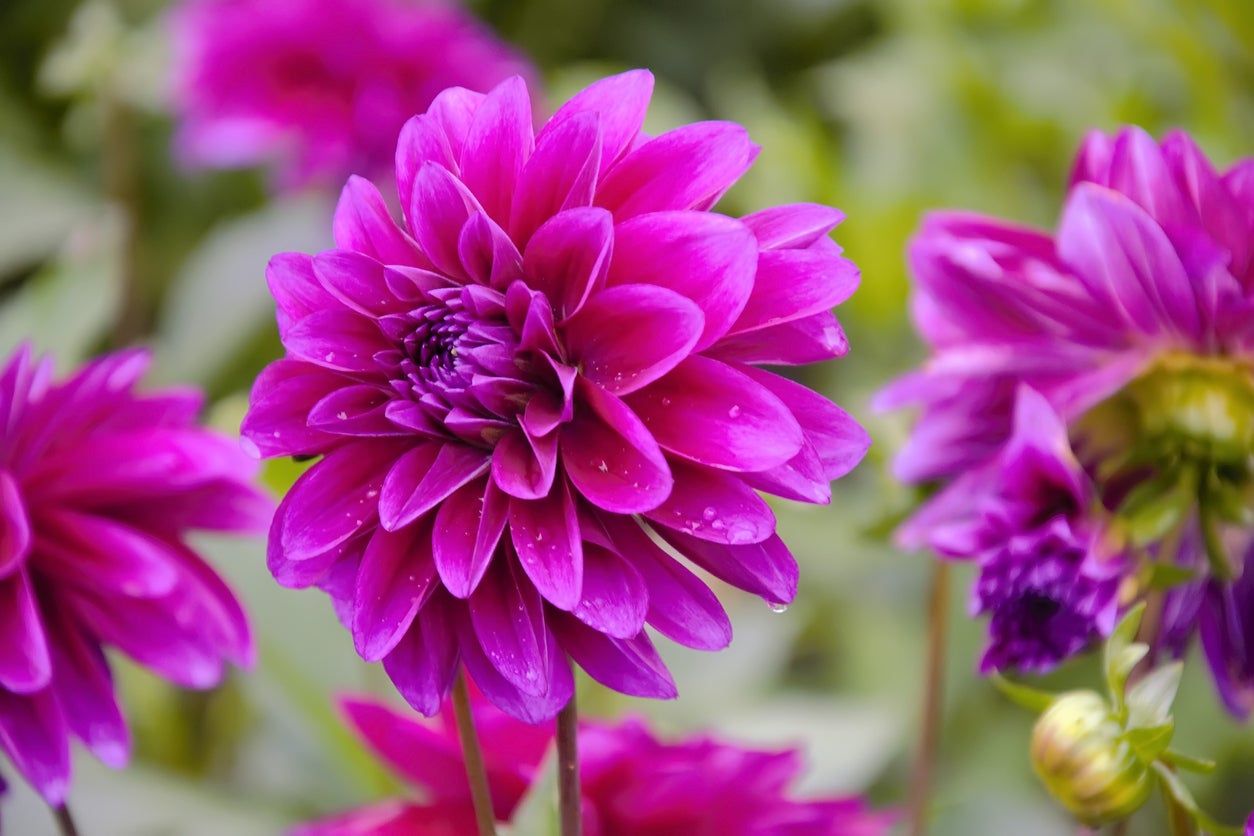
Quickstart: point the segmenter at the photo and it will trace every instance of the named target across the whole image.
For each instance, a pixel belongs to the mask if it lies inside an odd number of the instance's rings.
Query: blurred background
[[[835,237],[863,269],[863,287],[839,313],[854,346],[848,358],[806,372],[806,382],[832,395],[864,421],[877,442],[862,468],[838,484],[830,508],[778,507],[780,529],[803,565],[801,595],[785,616],[727,589],[737,635],[730,650],[713,656],[666,647],[682,698],[671,704],[644,703],[587,687],[580,707],[602,715],[646,713],[664,730],[711,729],[733,739],[806,747],[809,791],[867,792],[876,804],[903,804],[922,686],[930,557],[894,551],[886,535],[915,499],[886,472],[907,418],[870,414],[869,395],[921,356],[909,327],[903,247],[923,210],[955,205],[1050,227],[1055,221],[1072,153],[1086,130],[1134,122],[1154,132],[1185,127],[1221,167],[1250,150],[1254,127],[1254,4],[1239,0],[488,0],[470,7],[537,64],[550,101],[557,103],[595,77],[630,67],[647,66],[659,77],[650,130],[708,117],[740,121],[765,151],[721,207],[732,214],[799,199],[831,203],[848,212]],[[262,270],[277,250],[327,248],[336,190],[314,186],[274,196],[263,171],[187,172],[170,153],[168,7],[153,0],[0,0],[0,351],[26,338],[56,355],[61,370],[111,345],[140,340],[156,352],[155,382],[193,382],[211,393],[213,423],[235,431],[255,372],[280,353]],[[268,576],[261,542],[205,540],[204,547],[251,612],[261,652],[257,669],[208,694],[179,693],[119,658],[116,666],[138,745],[133,769],[119,774],[79,756],[72,803],[87,834],[263,834],[397,790],[340,726],[331,699],[341,691],[391,693],[384,675],[359,661],[321,592],[281,590]],[[982,627],[964,617],[968,575],[960,571],[952,584],[944,730],[937,769],[935,834],[1074,833],[1034,782],[1025,753],[1030,720],[974,674]],[[1218,773],[1192,783],[1200,800],[1222,819],[1241,820],[1254,801],[1254,731],[1233,726],[1222,714],[1199,665],[1193,665],[1177,708],[1179,747],[1220,760]],[[50,834],[50,818],[31,792],[18,785],[1,813],[7,833]],[[1057,674],[1054,685],[1096,684],[1096,666],[1082,662]],[[291,482],[296,465],[270,466],[265,476],[277,490]],[[1158,833],[1153,808],[1132,824],[1132,833]]]

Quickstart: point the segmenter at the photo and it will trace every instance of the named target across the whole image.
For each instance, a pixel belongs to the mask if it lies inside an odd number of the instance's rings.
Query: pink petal
[[[315,275],[324,288],[345,306],[369,318],[373,318],[407,309],[408,305],[393,294],[385,277],[387,268],[379,261],[367,255],[345,250],[332,250],[315,256],[313,262]]]
[[[762,543],[734,546],[711,543],[669,530],[661,530],[660,535],[682,554],[698,566],[727,583],[762,597],[771,603],[790,604],[797,594],[798,569],[795,559],[778,536],[772,536]]]
[[[639,216],[620,224],[615,230],[615,251],[608,278],[608,284],[652,284],[678,292],[696,303],[705,316],[705,329],[695,349],[700,350],[713,344],[728,331],[743,309],[752,293],[758,257],[756,242],[747,227],[731,218],[703,212],[661,212]]]
[[[568,487],[564,483],[548,496],[537,500],[510,500],[509,523],[511,538],[524,570],[544,598],[560,609],[571,610],[580,600],[583,578],[583,549],[575,506]]]
[[[466,186],[445,167],[433,162],[425,162],[415,176],[409,212],[410,223],[415,239],[423,251],[438,270],[448,276],[459,279],[464,277],[458,250],[461,231],[469,217],[482,208]]]
[[[0,689],[0,747],[11,760],[14,766],[50,806],[64,803],[69,784],[70,767],[68,731],[53,692],[49,689],[27,696]]]
[[[681,461],[673,461],[670,466],[675,482],[674,489],[662,505],[644,514],[651,521],[711,542],[737,545],[761,542],[775,533],[775,518],[768,505],[736,475]]]
[[[500,675],[525,694],[535,697],[545,694],[550,686],[548,679],[551,669],[548,653],[550,646],[548,630],[545,624],[543,599],[512,560],[501,560],[489,571],[470,599],[469,608],[472,624],[480,646],[491,664]]]
[[[536,230],[548,219],[567,209],[590,206],[594,195],[601,156],[601,137],[597,118],[591,114],[580,114],[562,121],[556,128],[548,127],[538,137],[535,150],[521,172],[513,201],[509,227],[512,239],[524,246]]]
[[[384,660],[384,669],[405,701],[418,712],[429,717],[437,715],[449,693],[457,670],[458,644],[448,609],[441,597],[435,596],[420,609],[416,619],[404,636]]]
[[[678,692],[672,677],[647,636],[643,631],[631,639],[619,639],[611,637],[586,626],[571,616],[559,613],[554,618],[553,629],[563,650],[593,679],[614,690],[627,695],[659,699],[674,699]]]
[[[40,540],[40,570],[64,583],[83,585],[89,590],[131,597],[159,597],[168,594],[180,579],[178,551],[164,541],[144,531],[107,517],[75,511],[49,509],[40,516],[45,531]]]
[[[544,694],[537,696],[530,695],[520,690],[499,674],[485,655],[469,626],[465,625],[461,634],[461,651],[467,672],[486,697],[507,714],[526,723],[537,724],[550,720],[568,703],[574,692],[574,681],[569,662],[550,633],[547,655],[550,667],[547,676],[549,687]]]
[[[763,251],[759,257],[756,278],[747,304],[732,328],[733,334],[770,327],[822,313],[847,300],[858,286],[860,272],[853,262],[828,252],[813,250]]]
[[[653,90],[653,75],[646,70],[634,70],[599,80],[575,95],[555,113],[541,132],[538,143],[544,140],[547,134],[555,133],[569,122],[585,114],[595,114],[602,138],[600,172],[603,173],[629,149],[639,134],[644,122]]]
[[[248,412],[240,426],[245,446],[253,455],[267,457],[318,454],[336,441],[333,437],[307,426],[307,416],[313,405],[347,382],[343,377],[317,366],[297,360],[280,359],[267,366],[254,383]]]
[[[389,530],[396,530],[408,524],[444,500],[458,488],[487,471],[490,463],[488,453],[480,448],[453,443],[419,446],[399,459],[389,472],[383,483],[379,506],[381,524]],[[432,447],[437,450],[432,457]]]
[[[416,244],[394,221],[382,196],[374,184],[354,174],[348,180],[341,194],[333,219],[333,236],[338,249],[357,252],[385,264],[419,265],[425,261]]]
[[[641,574],[630,563],[608,549],[585,543],[582,596],[578,604],[571,612],[580,621],[600,632],[617,639],[632,639],[643,629],[649,605],[648,592]]]
[[[740,471],[765,470],[788,461],[800,451],[804,437],[796,419],[778,397],[743,373],[721,362],[695,355],[686,359],[664,378],[627,397],[627,404],[640,416],[648,430],[663,448],[678,455],[709,466]]]
[[[466,222],[458,239],[458,252],[460,261],[467,276],[474,282],[496,288],[505,288],[523,276],[522,256],[505,232],[485,212],[476,212]]]
[[[546,496],[552,488],[555,479],[557,458],[557,436],[552,434],[538,439],[520,430],[511,430],[501,437],[493,453],[492,466],[493,479],[500,489],[511,496],[522,499],[536,499]]]
[[[108,664],[101,649],[66,612],[54,615],[55,622],[53,647],[57,674],[53,687],[59,706],[71,733],[83,741],[96,757],[112,768],[122,769],[129,759],[130,736],[119,706]]]
[[[330,370],[353,373],[378,374],[380,369],[374,358],[377,353],[393,348],[383,335],[375,321],[341,308],[316,312],[302,319],[290,328],[283,337],[283,343],[292,358],[300,359]]]
[[[31,582],[26,572],[22,571],[0,581],[0,635],[4,635],[4,641],[0,643],[0,686],[18,694],[29,694],[47,686],[52,679],[52,665],[47,639]]]
[[[395,168],[399,201],[407,224],[412,228],[415,224],[411,212],[415,183],[419,171],[428,162],[439,165],[450,171],[457,172],[457,161],[446,134],[438,119],[428,114],[420,114],[409,119],[401,129],[397,142]]]
[[[465,776],[465,767],[456,737],[443,733],[439,727],[417,721],[412,715],[403,714],[367,697],[345,697],[338,700],[342,713],[357,735],[382,762],[413,786],[435,794],[443,800],[468,799],[468,787]]]
[[[309,410],[307,422],[310,428],[331,434],[361,437],[384,437],[405,435],[404,431],[386,417],[386,408],[393,398],[392,393],[382,387],[364,384],[345,386],[335,390],[320,400]]]
[[[728,122],[703,122],[682,126],[648,141],[636,148],[608,170],[598,191],[597,204],[611,210],[619,222],[644,213],[669,210],[708,209],[748,170],[760,149],[750,141],[747,131],[739,125]]]
[[[480,104],[471,121],[459,159],[463,181],[490,217],[502,225],[507,224],[516,183],[523,166],[534,148],[530,99],[525,82],[518,76],[499,84]]]
[[[31,541],[30,522],[16,481],[8,471],[0,470],[0,580],[17,571],[29,552]]]
[[[704,329],[704,316],[696,304],[676,292],[652,285],[621,285],[595,293],[583,308],[562,326],[563,342],[572,361],[581,368],[583,376],[612,394],[621,395],[634,391],[663,376],[691,352]]]
[[[362,554],[357,573],[352,632],[357,653],[367,661],[377,661],[390,654],[408,630],[419,610],[433,591],[437,571],[432,555],[432,537],[430,521],[409,525],[394,533],[380,527],[375,530]]]
[[[276,318],[281,336],[298,321],[318,311],[339,309],[341,305],[318,282],[313,269],[312,256],[302,253],[280,253],[272,258],[266,267],[266,281],[271,294],[276,302]]]
[[[458,489],[443,502],[436,516],[433,547],[436,567],[445,588],[456,598],[468,598],[476,589],[489,565],[506,524],[509,500],[488,480],[477,480]]]
[[[560,449],[563,466],[572,483],[584,497],[597,506],[618,513],[638,513],[658,506],[670,493],[673,482],[665,459],[657,443],[639,417],[620,400],[582,377],[577,383],[578,405],[574,418],[561,429]]]
[[[563,319],[576,312],[594,289],[604,284],[609,267],[614,244],[613,218],[604,210],[597,208],[577,208],[561,212],[546,221],[530,239],[523,256],[523,270],[530,288],[543,293],[556,306],[558,319]]]
[[[725,336],[707,352],[709,356],[726,361],[780,365],[804,365],[843,356],[848,352],[849,343],[834,314],[826,311],[806,317],[753,331]]]
[[[754,233],[761,249],[804,249],[828,234],[845,219],[844,213],[838,209],[815,203],[798,203],[767,208],[746,216],[741,219]]]

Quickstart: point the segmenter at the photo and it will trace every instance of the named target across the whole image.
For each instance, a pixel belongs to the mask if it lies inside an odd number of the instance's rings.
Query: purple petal
[[[652,285],[620,285],[594,294],[583,308],[562,326],[563,341],[572,362],[580,367],[585,377],[614,395],[623,395],[645,386],[668,372],[691,352],[704,330],[704,316],[696,304],[676,292]]]
[[[436,568],[432,555],[432,535],[430,523],[426,521],[408,526],[396,532],[390,532],[380,527],[376,529],[362,555],[357,572],[352,632],[357,653],[367,661],[378,661],[391,653],[408,629],[435,586]]]
[[[668,376],[627,397],[627,404],[640,416],[648,430],[663,448],[678,455],[709,466],[740,471],[765,470],[788,461],[800,451],[804,438],[801,428],[787,407],[777,396],[742,372],[715,360],[695,355],[683,361]]]
[[[144,531],[106,517],[74,511],[49,509],[40,516],[45,529],[40,545],[40,570],[63,583],[83,585],[89,590],[131,597],[158,597],[168,594],[180,579],[178,551],[166,542]]]
[[[783,249],[804,249],[828,234],[845,219],[844,213],[838,209],[815,203],[799,203],[768,208],[746,216],[741,219],[754,233],[762,250]]]
[[[583,549],[575,506],[568,486],[564,483],[545,498],[534,500],[511,499],[509,509],[509,525],[512,542],[524,570],[544,598],[560,609],[569,610],[576,606],[580,598],[583,580]]]
[[[458,251],[459,259],[467,276],[474,282],[496,288],[505,288],[523,276],[522,257],[504,230],[484,212],[477,212],[468,219],[459,236]]]
[[[80,626],[63,611],[56,616],[55,635],[53,646],[57,673],[54,685],[57,701],[70,731],[77,737],[105,764],[116,769],[124,768],[129,758],[130,735],[120,710],[106,658],[99,645],[87,637]]]
[[[758,259],[757,246],[752,234],[742,223],[727,217],[703,212],[660,212],[640,216],[620,224],[615,230],[615,251],[608,278],[609,284],[653,284],[678,292],[696,303],[705,316],[705,329],[695,349],[699,350],[713,344],[728,331],[742,311],[752,292]]]
[[[601,156],[601,135],[596,117],[591,114],[580,114],[563,121],[555,127],[546,127],[537,139],[535,150],[521,172],[513,202],[509,227],[512,239],[524,246],[537,229],[548,219],[567,209],[590,206],[594,195]]]
[[[488,480],[478,480],[463,486],[443,502],[436,516],[433,547],[436,565],[443,585],[456,598],[467,598],[474,592],[488,567],[505,526],[508,510],[508,499]]]
[[[345,386],[332,392],[312,406],[309,411],[307,421],[309,428],[331,434],[364,437],[384,437],[405,435],[404,431],[386,417],[386,407],[392,400],[392,393],[382,387],[364,384]]]
[[[314,256],[313,267],[318,280],[327,291],[347,307],[369,318],[374,318],[406,309],[408,304],[394,295],[386,279],[387,268],[379,261],[367,255],[345,250],[332,250]]]
[[[580,621],[600,632],[617,639],[632,639],[643,629],[649,605],[649,595],[643,578],[633,565],[608,549],[589,544],[584,545],[584,574],[581,600],[571,612]]]
[[[702,122],[682,126],[646,142],[633,150],[607,171],[597,194],[597,204],[609,208],[620,222],[644,213],[669,210],[708,209],[748,170],[760,149],[750,139],[743,126],[728,122]]]
[[[340,309],[340,303],[326,291],[318,281],[313,270],[312,256],[302,253],[281,253],[272,258],[266,267],[266,283],[276,303],[276,317],[280,335],[284,335],[296,322],[318,311]]]
[[[482,209],[467,187],[445,167],[432,162],[422,164],[414,179],[409,215],[411,227],[416,241],[433,264],[444,274],[459,279],[464,277],[458,250],[461,231],[469,217]]]
[[[395,171],[400,205],[407,224],[413,229],[415,221],[411,214],[415,184],[418,173],[426,163],[434,163],[450,171],[458,171],[456,157],[449,143],[449,139],[437,118],[429,114],[420,114],[409,119],[401,129],[397,142],[395,162]]]
[[[442,799],[469,799],[464,764],[456,738],[437,726],[421,723],[410,715],[398,712],[369,698],[343,697],[339,701],[342,713],[357,735],[382,762],[413,786],[437,794]]]
[[[31,544],[30,522],[16,481],[9,472],[0,470],[0,579],[8,576],[17,571],[29,552]]]
[[[492,466],[493,479],[500,489],[511,496],[522,499],[538,499],[548,494],[554,483],[557,459],[557,435],[536,438],[523,431],[513,430],[501,437],[493,453]]]
[[[726,361],[760,364],[785,365],[804,365],[843,356],[848,352],[849,343],[834,314],[825,311],[811,316],[752,331],[725,336],[708,351],[709,356]]]
[[[296,360],[280,359],[267,366],[258,377],[252,389],[249,410],[242,423],[241,430],[245,445],[254,455],[268,457],[318,454],[335,441],[333,437],[307,426],[307,416],[313,405],[346,383],[345,379],[336,374],[311,364]]]
[[[543,141],[548,133],[556,133],[569,122],[585,114],[595,114],[601,136],[601,155],[600,172],[603,173],[631,147],[639,134],[647,112],[653,89],[653,75],[646,70],[634,70],[599,80],[575,95],[555,113],[541,132],[538,143]]]
[[[302,319],[290,328],[283,337],[283,344],[292,358],[304,360],[330,370],[357,373],[379,373],[379,367],[373,358],[378,353],[393,347],[385,338],[375,321],[343,308],[316,312]]]
[[[563,650],[591,677],[607,687],[627,695],[659,699],[674,699],[678,692],[672,677],[644,631],[630,639],[619,639],[611,637],[586,626],[571,616],[559,613],[554,618],[553,629]]]
[[[778,536],[773,536],[758,544],[731,546],[711,543],[669,530],[663,530],[658,533],[682,554],[698,566],[727,583],[762,597],[771,603],[790,604],[797,594],[798,568],[795,559]]]
[[[460,647],[467,672],[486,697],[507,714],[526,723],[537,724],[550,720],[568,703],[574,692],[574,678],[566,657],[550,632],[547,656],[550,667],[547,677],[549,688],[543,695],[531,696],[517,688],[497,672],[480,647],[468,623],[462,629]]]
[[[731,329],[733,334],[775,326],[825,312],[848,299],[858,285],[861,273],[853,262],[832,253],[813,250],[780,250],[760,253],[753,289],[743,311]]]
[[[775,518],[768,505],[736,475],[681,461],[673,461],[670,466],[675,483],[671,494],[662,505],[644,514],[646,518],[659,524],[712,542],[736,545],[761,542],[775,533]]]
[[[458,488],[487,471],[491,460],[483,449],[454,443],[418,446],[399,459],[389,472],[383,483],[379,504],[380,521],[386,529],[395,530],[410,523],[445,499]],[[432,447],[436,452],[432,457]]]
[[[405,701],[423,716],[436,716],[449,693],[457,670],[458,654],[458,642],[451,623],[451,616],[443,599],[436,595],[420,609],[416,619],[404,636],[383,661],[384,669]]]
[[[0,684],[10,691],[20,694],[29,694],[47,686],[52,679],[52,666],[47,639],[31,582],[26,572],[21,571],[0,581],[0,635],[4,635],[4,641],[0,643]]]
[[[518,76],[500,84],[484,99],[473,116],[460,154],[459,163],[464,182],[490,217],[500,224],[507,224],[516,183],[523,166],[534,148],[530,99],[525,82]]]
[[[360,253],[384,264],[417,265],[425,261],[414,242],[394,221],[382,196],[374,184],[353,174],[348,180],[341,194],[333,219],[333,235],[337,248]]]
[[[544,616],[544,604],[540,595],[512,560],[501,560],[487,573],[468,603],[471,621],[480,646],[491,664],[501,676],[525,694],[538,698],[549,691],[551,665],[547,655],[551,644]]]
[[[27,696],[16,694],[0,689],[0,749],[6,753],[16,768],[30,783],[50,806],[64,803],[69,784],[70,768],[68,730],[55,697],[50,689]]]
[[[579,405],[572,421],[561,429],[560,448],[563,466],[572,483],[584,497],[597,506],[618,513],[637,513],[656,507],[669,495],[673,483],[667,463],[657,443],[638,416],[620,400],[582,377],[577,384]]]
[[[577,311],[594,289],[603,285],[609,268],[614,244],[613,218],[605,210],[597,208],[577,208],[558,213],[544,223],[531,238],[524,251],[523,268],[529,287],[542,293],[556,305],[558,318],[563,319]]]

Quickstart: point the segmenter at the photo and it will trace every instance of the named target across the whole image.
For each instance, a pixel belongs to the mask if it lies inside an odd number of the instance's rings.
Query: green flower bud
[[[1150,794],[1154,782],[1148,767],[1137,758],[1132,748],[1120,738],[1122,729],[1105,699],[1094,691],[1075,691],[1062,694],[1041,715],[1033,729],[1030,750],[1032,766],[1052,796],[1085,824],[1096,826],[1124,819],[1143,805]]]
[[[1155,367],[1129,386],[1127,391],[1138,408],[1145,436],[1151,443],[1164,444],[1190,457],[1220,463],[1243,463],[1254,453],[1254,369],[1238,361],[1182,355],[1167,355],[1159,360]]]

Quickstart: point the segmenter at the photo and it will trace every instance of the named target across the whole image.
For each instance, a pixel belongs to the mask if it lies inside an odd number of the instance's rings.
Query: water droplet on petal
[[[738,417],[742,413],[742,408],[738,405],[733,405],[728,411],[728,416],[733,419]]]
[[[786,612],[788,608],[787,604],[776,602],[768,602],[768,607],[772,612],[777,614]]]

